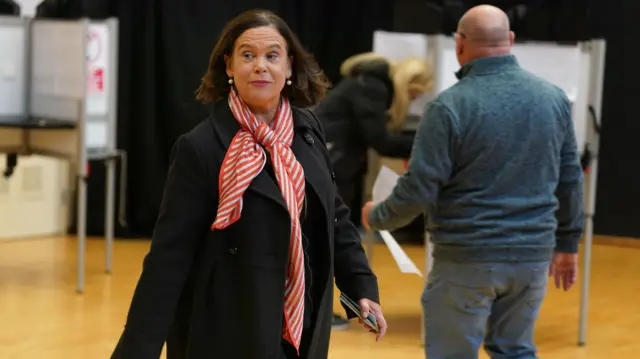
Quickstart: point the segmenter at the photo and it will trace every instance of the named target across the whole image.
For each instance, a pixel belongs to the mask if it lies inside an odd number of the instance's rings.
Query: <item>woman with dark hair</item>
[[[386,324],[380,307],[377,280],[369,266],[356,228],[349,220],[349,211],[337,193],[320,123],[312,112],[302,108],[312,106],[324,95],[329,84],[319,67],[280,18],[268,11],[249,11],[238,16],[227,25],[212,53],[208,69],[197,92],[197,98],[211,107],[210,116],[190,132],[180,137],[174,146],[162,204],[151,244],[131,305],[125,328],[112,358],[158,359],[166,340],[168,359],[240,358],[263,359],[299,358],[327,359],[332,313],[334,276],[339,290],[360,304],[363,312],[374,314],[379,328],[378,339],[385,334]]]

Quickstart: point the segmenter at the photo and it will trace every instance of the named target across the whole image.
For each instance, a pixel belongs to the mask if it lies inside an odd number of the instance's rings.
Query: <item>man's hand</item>
[[[362,299],[358,301],[361,310],[362,316],[366,318],[370,312],[375,317],[378,326],[379,332],[377,332],[373,329],[368,326],[361,318],[358,318],[359,323],[363,325],[371,332],[377,334],[376,341],[380,340],[385,334],[387,329],[387,324],[382,312],[381,306],[378,304],[368,299]]]
[[[578,272],[578,253],[568,253],[554,252],[549,270],[549,276],[553,276],[555,280],[555,286],[559,289],[562,283],[562,288],[567,291],[576,283]]]
[[[362,225],[366,228],[364,229],[369,229],[369,214],[375,203],[371,201],[367,201],[369,202],[366,202],[362,209],[361,214],[361,219]]]

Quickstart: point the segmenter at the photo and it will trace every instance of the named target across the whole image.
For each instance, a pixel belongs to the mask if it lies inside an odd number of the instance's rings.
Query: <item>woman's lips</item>
[[[268,81],[253,81],[249,84],[256,86],[265,86],[271,83]]]

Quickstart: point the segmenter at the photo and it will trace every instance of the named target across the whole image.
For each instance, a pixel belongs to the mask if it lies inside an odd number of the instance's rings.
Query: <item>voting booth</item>
[[[35,19],[23,17],[0,17],[0,111],[0,152],[8,155],[4,176],[10,177],[13,167],[18,166],[20,156],[39,155],[65,159],[73,166],[77,184],[77,279],[76,288],[79,293],[84,291],[88,166],[89,160],[105,161],[106,169],[105,254],[105,269],[108,274],[111,270],[114,229],[115,186],[116,161],[125,154],[116,147],[117,101],[117,54],[118,22],[113,18],[105,21]]]
[[[553,43],[518,43],[513,46],[512,53],[523,68],[549,81],[564,90],[572,105],[572,112],[578,148],[582,152],[589,151],[592,155],[586,182],[586,223],[584,235],[584,246],[581,281],[581,298],[579,328],[579,345],[586,344],[586,324],[591,263],[593,228],[597,182],[599,137],[602,91],[604,74],[606,45],[604,40],[598,39],[572,45],[561,45]],[[411,114],[422,116],[430,100],[458,82],[455,73],[460,69],[455,52],[455,40],[452,36],[397,33],[378,31],[374,34],[374,51],[393,60],[414,56],[425,57],[435,68],[435,84],[432,92],[415,100],[410,109]],[[432,247],[427,234],[425,240],[425,273],[429,273],[432,263]]]

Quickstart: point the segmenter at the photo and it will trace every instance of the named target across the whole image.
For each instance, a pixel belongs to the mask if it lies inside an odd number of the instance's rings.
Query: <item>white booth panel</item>
[[[65,162],[54,158],[38,156],[31,156],[20,159],[20,164],[16,169],[9,181],[0,175],[0,218],[5,219],[0,226],[0,240],[17,240],[23,238],[63,234],[66,230],[67,205],[63,199],[69,189],[68,180],[68,166]],[[5,155],[0,153],[0,163],[4,163]]]
[[[25,111],[26,100],[25,73],[27,42],[25,25],[22,21],[9,18],[2,18],[3,26],[0,26],[0,116],[21,116]],[[9,22],[12,24],[4,24],[4,22]]]

